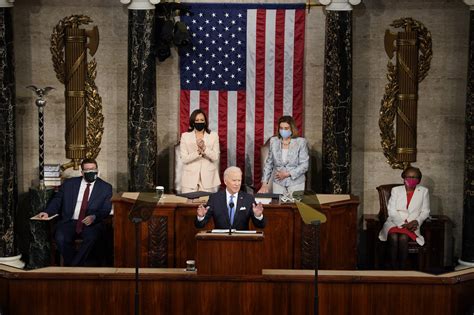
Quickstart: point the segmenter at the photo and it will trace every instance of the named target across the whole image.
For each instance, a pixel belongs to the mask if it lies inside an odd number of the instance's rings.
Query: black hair
[[[417,173],[417,177],[421,180],[422,176],[422,174],[419,168],[410,166],[405,169],[404,170],[401,175],[401,176],[404,180],[406,176],[406,174],[408,171],[413,171]]]
[[[95,159],[90,158],[86,158],[82,160],[81,164],[81,168],[83,171],[84,165],[85,164],[95,164],[96,168],[98,168],[98,165]]]
[[[210,129],[208,127],[208,121],[207,116],[204,111],[200,109],[195,109],[191,114],[189,121],[189,125],[188,132],[193,131],[194,129],[194,125],[196,117],[198,114],[202,114],[204,116],[205,124],[205,129],[204,129],[208,134],[210,133]]]

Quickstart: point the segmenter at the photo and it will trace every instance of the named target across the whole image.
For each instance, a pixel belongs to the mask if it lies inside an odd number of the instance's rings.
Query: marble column
[[[470,6],[470,15],[469,50],[467,69],[467,90],[466,103],[465,126],[465,162],[464,183],[463,218],[462,241],[462,254],[459,262],[461,265],[474,267],[474,0],[464,0],[465,3]]]
[[[15,99],[15,82],[13,44],[13,24],[12,20],[13,0],[0,0],[0,262],[18,267],[23,268],[24,264],[20,261],[21,255],[19,255],[15,238],[15,220],[18,203],[17,168],[16,161],[16,134],[15,111],[16,106]]]
[[[154,27],[155,5],[160,0],[120,0],[124,4],[128,4],[128,124],[128,158],[129,180],[129,191],[147,191],[154,190],[156,181],[157,136],[156,113],[156,72]]]
[[[322,187],[324,193],[339,194],[348,194],[351,190],[351,168],[352,122],[352,6],[358,4],[361,0],[320,0],[320,3],[326,6],[325,56],[323,102],[322,161]]]

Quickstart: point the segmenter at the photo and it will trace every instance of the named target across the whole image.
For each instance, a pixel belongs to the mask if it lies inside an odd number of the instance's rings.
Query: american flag
[[[293,115],[300,133],[303,126],[303,70],[305,17],[304,4],[213,4],[207,3],[187,4],[191,14],[180,18],[188,27],[192,40],[192,48],[181,54],[180,63],[181,90],[180,95],[180,132],[187,131],[190,113],[199,107],[207,113],[210,129],[217,132],[220,140],[221,156],[220,164],[221,174],[227,166],[236,165],[244,171],[245,184],[258,187],[261,180],[260,148],[277,130],[277,119],[283,115]]]

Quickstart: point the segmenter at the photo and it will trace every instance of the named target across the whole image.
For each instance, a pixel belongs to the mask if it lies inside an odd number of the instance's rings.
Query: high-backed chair
[[[182,162],[180,152],[180,143],[178,140],[178,143],[174,145],[174,189],[176,193],[181,193],[181,182],[182,166]]]
[[[264,143],[264,145],[260,147],[260,151],[261,163],[262,175],[265,164],[265,162],[268,156],[269,152],[269,145],[271,137]],[[269,179],[268,192],[271,193],[272,193],[272,186],[273,172]]]
[[[387,206],[391,195],[391,191],[393,187],[400,186],[400,184],[388,184],[384,185],[381,185],[376,188],[378,192],[379,196],[379,201],[380,207],[378,215],[377,214],[378,223],[371,228],[376,229],[373,236],[377,237],[374,256],[375,260],[375,268],[383,268],[386,260],[387,255],[384,244],[378,238],[378,232],[382,227],[388,217],[388,210]],[[408,243],[408,251],[409,255],[416,255],[416,269],[424,269],[424,259],[426,248],[430,245],[425,243],[425,246],[420,246],[417,242],[410,239]]]

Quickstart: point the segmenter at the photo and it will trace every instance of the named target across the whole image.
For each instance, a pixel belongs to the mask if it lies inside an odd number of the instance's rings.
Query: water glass
[[[157,199],[161,199],[164,193],[164,186],[156,186],[156,197]]]

